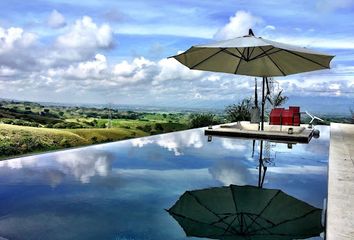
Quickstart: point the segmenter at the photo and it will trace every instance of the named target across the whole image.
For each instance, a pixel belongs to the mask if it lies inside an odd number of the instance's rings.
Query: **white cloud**
[[[0,77],[4,77],[8,80],[17,80],[15,76],[21,75],[22,71],[27,72],[33,69],[38,70],[38,64],[41,52],[36,51],[38,48],[38,36],[35,34],[24,30],[24,29],[16,27],[11,27],[6,29],[0,27],[0,60],[1,72]]]
[[[48,26],[49,26],[53,28],[60,28],[65,26],[66,24],[65,18],[61,13],[56,10],[53,10],[48,18]]]
[[[329,38],[314,36],[304,36],[288,35],[286,36],[282,35],[272,36],[268,35],[266,36],[262,36],[265,38],[280,42],[291,44],[304,47],[312,48],[335,49],[354,49],[354,45],[352,43],[354,42],[354,38],[352,37],[347,37],[333,38],[327,37]]]
[[[184,80],[195,80],[202,77],[206,73],[202,71],[194,70],[192,71],[175,60],[175,59],[170,58],[168,59],[163,59],[159,61],[158,61],[157,65],[159,69],[159,72],[154,78],[153,84],[158,84],[165,81],[171,80],[175,80],[179,81],[183,79]]]
[[[58,37],[57,42],[58,45],[63,48],[107,48],[111,47],[113,38],[113,34],[112,30],[110,26],[106,24],[99,26],[95,23],[93,21],[90,17],[84,16],[83,18],[78,20],[72,25],[67,33],[63,35]]]
[[[228,102],[235,102],[242,98],[253,94],[254,78],[231,75],[190,70],[173,59],[165,59],[154,61],[142,57],[138,57],[130,61],[125,60],[114,65],[110,64],[108,59],[103,54],[97,54],[93,60],[87,60],[58,67],[53,67],[39,71],[35,71],[22,77],[17,81],[10,82],[9,80],[21,73],[16,68],[5,66],[0,66],[0,78],[7,81],[6,86],[7,92],[22,93],[36,95],[40,93],[41,89],[61,95],[69,95],[73,94],[84,98],[91,95],[107,97],[109,95],[121,102],[135,101],[142,104],[153,104],[157,103],[172,104],[182,104],[194,106],[198,103],[213,101]],[[331,70],[320,71],[312,74],[302,74],[280,78],[275,78],[288,96],[300,93],[306,95],[343,95],[347,92],[354,91],[353,68],[341,65]],[[178,154],[178,148],[173,148]]]
[[[276,26],[269,24],[264,26],[265,21],[261,18],[245,11],[237,11],[234,16],[230,17],[229,22],[218,30],[214,35],[214,39],[221,40],[229,39],[242,36],[247,35],[250,28],[255,28],[259,30],[259,36],[275,41],[306,47],[312,48],[335,49],[354,49],[354,39],[351,35],[336,37],[337,36],[326,37],[315,35],[313,35],[314,29],[309,29],[306,33],[300,28],[295,28],[295,31],[299,32],[303,32],[302,36],[287,33],[286,35],[276,31]],[[354,0],[329,1],[325,0],[324,6],[331,8],[343,8],[347,6],[354,6]],[[256,36],[258,36],[257,32],[254,32]],[[331,4],[326,3],[331,1]]]
[[[38,37],[34,34],[29,32],[25,32],[22,28],[11,27],[7,29],[1,28],[0,26],[0,54],[2,54],[18,49],[23,49],[28,48],[36,42],[37,38]]]
[[[104,73],[107,69],[107,63],[106,58],[104,55],[100,54],[96,54],[95,59],[92,61],[88,61],[79,63],[75,65],[70,65],[68,68],[64,69],[50,69],[48,70],[48,74],[51,78],[55,77],[71,79],[100,79],[105,77]]]
[[[61,35],[57,36],[53,44],[49,45],[44,57],[39,60],[44,67],[61,67],[70,65],[70,64],[84,61],[88,61],[96,55],[98,51],[105,50],[112,48],[114,44],[113,39],[113,33],[110,25],[106,24],[98,25],[88,16],[84,16],[66,27]]]
[[[130,64],[126,61],[122,61],[121,63],[116,64],[113,68],[111,80],[112,80],[112,84],[123,86],[134,84],[138,83],[151,82],[153,77],[156,73],[158,71],[156,67],[156,63],[147,59],[143,57],[139,57],[134,59]]]
[[[272,30],[272,31],[276,29],[275,26],[271,25],[267,25],[265,28],[265,30]]]
[[[108,66],[105,56],[96,53],[100,50],[109,48],[113,46],[113,34],[110,26],[106,24],[98,25],[92,21],[90,17],[85,16],[59,32],[62,35],[55,37],[52,43],[47,44],[40,41],[39,37],[35,34],[18,27],[0,28],[0,78],[8,80],[17,80],[20,78],[28,83],[29,78],[45,79],[52,78],[52,80],[64,78],[83,79],[96,79],[106,77],[105,70]],[[58,26],[65,21],[59,12],[54,10],[51,15],[49,21],[52,26]]]
[[[263,22],[261,18],[254,16],[250,13],[245,11],[237,11],[234,16],[233,16],[229,18],[229,22],[215,33],[214,38],[220,40],[229,39],[241,36],[247,35],[250,28],[253,28]]]
[[[15,69],[14,69],[4,66],[0,66],[0,77],[10,77],[15,75],[19,72]]]
[[[0,81],[6,81],[6,86],[2,84],[1,88],[6,89],[14,95],[21,91],[21,96],[24,94],[41,95],[41,91],[50,92],[66,95],[91,96],[102,96],[123,97],[123,101],[130,99],[139,101],[146,104],[151,101],[170,104],[181,103],[188,104],[197,102],[220,101],[232,102],[253,93],[253,78],[194,70],[188,69],[173,58],[156,60],[151,60],[141,56],[136,58],[115,63],[99,52],[103,52],[114,45],[112,31],[109,25],[95,23],[90,17],[83,17],[59,31],[60,35],[56,37],[51,44],[44,44],[38,41],[38,36],[21,28],[0,28]],[[313,89],[323,92],[304,94],[319,95],[343,94],[347,91],[354,91],[353,67],[345,65],[339,65],[330,71],[317,72],[312,75],[297,75],[278,79],[286,94],[298,93],[304,90]],[[297,45],[353,49],[351,38],[332,39],[326,39],[314,36],[310,37],[287,36],[283,37],[274,33],[273,40],[285,42],[296,42]],[[233,34],[230,27],[245,22],[250,26],[259,26],[263,21],[247,12],[239,11],[231,18],[229,23],[218,33]],[[341,64],[353,60],[348,53],[341,55]],[[274,26],[268,24],[264,28],[264,37],[268,37]],[[245,27],[246,35],[249,27]]]
[[[203,80],[209,81],[213,82],[220,81],[220,79],[221,79],[219,75],[212,75],[212,74],[208,76],[204,79]]]

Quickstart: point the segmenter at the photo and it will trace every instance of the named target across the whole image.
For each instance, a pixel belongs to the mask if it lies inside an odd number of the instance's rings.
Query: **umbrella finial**
[[[249,31],[248,35],[253,36],[254,36],[254,34],[252,30],[253,29],[249,29]]]

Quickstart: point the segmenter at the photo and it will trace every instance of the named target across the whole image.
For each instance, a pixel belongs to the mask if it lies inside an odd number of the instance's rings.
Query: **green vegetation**
[[[251,117],[250,112],[252,105],[251,98],[246,98],[242,100],[237,104],[233,104],[226,107],[225,111],[227,115],[227,119],[231,122],[244,121],[249,121]]]
[[[275,107],[279,107],[285,104],[289,98],[287,96],[283,96],[282,94],[283,90],[281,90],[277,93],[272,97],[271,98],[268,94],[267,98],[268,102],[275,108]]]
[[[128,111],[118,111],[117,109],[55,106],[44,106],[39,103],[11,101],[0,101],[0,158],[59,149],[68,148],[132,138],[188,129],[190,127],[188,114],[184,113],[151,113]]]
[[[37,103],[13,101],[0,101],[0,159],[13,156],[81,146],[164,133],[230,122],[242,121],[250,119],[250,110],[252,106],[252,102],[250,98],[245,98],[237,104],[227,106],[225,110],[226,115],[209,113],[170,113],[140,112],[103,108],[56,106],[44,106]],[[334,122],[354,123],[354,113],[351,117],[325,116],[318,116],[326,120],[323,122],[316,122],[316,124],[327,124]],[[282,96],[281,92],[271,101],[277,105],[284,103],[287,98]],[[310,121],[304,116],[301,120],[305,123]]]
[[[223,123],[223,120],[219,118],[214,114],[210,113],[195,113],[190,116],[190,124],[191,128],[205,127],[206,126],[219,124]]]
[[[0,124],[0,157],[4,158],[10,156],[24,154],[32,152],[36,152],[45,151],[63,148],[67,147],[71,147],[89,144],[89,141],[71,132],[53,129],[19,126],[4,124]]]

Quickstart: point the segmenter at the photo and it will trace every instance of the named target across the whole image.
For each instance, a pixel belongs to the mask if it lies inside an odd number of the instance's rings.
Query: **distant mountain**
[[[227,105],[237,103],[239,100],[232,101],[207,99],[209,100],[196,100],[176,103],[175,105],[169,104],[144,105],[122,104],[94,104],[88,103],[84,104],[80,103],[65,103],[43,102],[39,102],[40,104],[48,106],[92,107],[99,108],[103,108],[107,107],[115,109],[128,110],[146,112],[207,112],[222,113]],[[354,97],[344,97],[340,96],[334,97],[322,96],[324,97],[315,96],[311,97],[307,96],[288,96],[289,99],[285,106],[293,105],[300,106],[302,111],[308,111],[314,114],[323,115],[350,116],[350,109],[354,109]],[[11,100],[10,98],[5,100]]]
[[[350,109],[354,109],[354,98],[342,97],[317,97],[319,96],[313,97],[312,97],[289,96],[289,100],[286,105],[296,105],[301,106],[302,111],[306,110],[312,113],[322,115],[329,115],[346,116],[350,116]]]

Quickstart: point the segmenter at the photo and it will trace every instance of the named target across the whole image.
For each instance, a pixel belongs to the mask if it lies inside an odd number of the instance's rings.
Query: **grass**
[[[137,129],[114,128],[106,129],[59,129],[41,128],[4,124],[0,124],[0,158],[5,158],[11,156],[17,156],[32,153],[82,146],[98,143],[121,140],[136,137],[146,136],[150,134]]]
[[[63,130],[69,132],[70,132],[93,143],[112,141],[126,139],[130,138],[137,137],[147,136],[148,134],[140,130],[133,130],[121,128],[100,129],[96,129],[94,128],[92,129],[69,129]]]
[[[112,120],[112,128],[93,128],[71,129],[60,129],[37,127],[22,126],[7,124],[0,124],[0,159],[12,156],[19,156],[31,153],[35,153],[87,145],[133,138],[187,129],[189,127],[185,124],[181,123],[153,121],[129,120]],[[97,120],[106,123],[108,119],[99,119]]]
[[[37,103],[0,100],[0,159],[27,154],[88,145],[93,144],[120,140],[151,135],[182,130],[188,129],[190,127],[188,123],[188,114],[184,113],[142,112],[126,111],[115,109],[86,107],[46,106]]]
[[[10,156],[27,154],[33,152],[39,152],[60,149],[70,147],[81,146],[89,144],[91,142],[86,139],[72,132],[54,129],[40,128],[4,124],[0,124],[0,158],[4,158]]]

